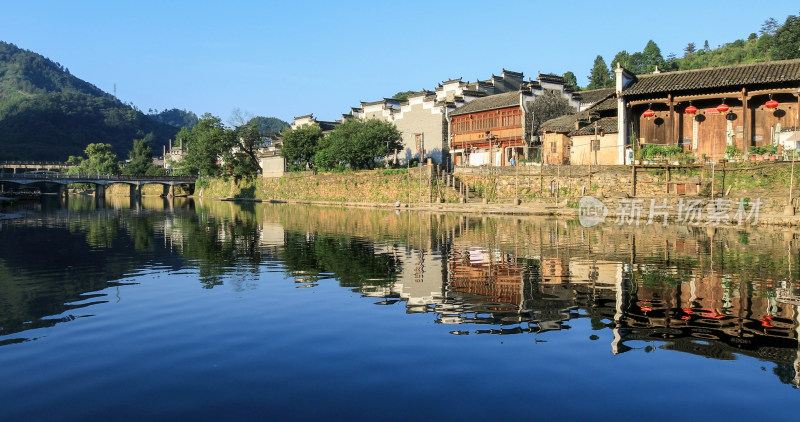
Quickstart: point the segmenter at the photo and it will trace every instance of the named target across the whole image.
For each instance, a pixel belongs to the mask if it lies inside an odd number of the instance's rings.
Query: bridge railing
[[[4,179],[37,180],[86,180],[109,181],[132,182],[140,182],[144,181],[163,182],[163,181],[176,182],[195,183],[197,178],[186,176],[153,176],[101,175],[69,174],[52,173],[48,174],[24,173],[16,174],[0,174],[0,177]]]
[[[45,166],[51,166],[72,167],[65,162],[45,161],[0,161],[0,167],[5,166],[24,166],[28,165]]]

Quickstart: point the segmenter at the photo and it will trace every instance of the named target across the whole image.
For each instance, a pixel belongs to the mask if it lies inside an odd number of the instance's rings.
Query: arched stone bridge
[[[102,175],[80,175],[53,173],[28,173],[6,174],[0,173],[0,183],[13,183],[21,185],[27,185],[39,183],[49,183],[58,185],[59,194],[65,195],[68,184],[81,183],[92,184],[96,186],[96,196],[104,198],[106,186],[114,184],[126,184],[130,186],[131,196],[140,196],[142,186],[149,184],[159,184],[164,186],[164,196],[174,196],[174,186],[189,185],[192,190],[197,178],[180,176],[124,176]]]

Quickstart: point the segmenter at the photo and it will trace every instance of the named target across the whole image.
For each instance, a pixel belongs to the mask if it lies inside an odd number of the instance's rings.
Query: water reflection
[[[211,289],[236,279],[257,278],[260,271],[282,271],[297,287],[312,288],[330,278],[379,305],[404,306],[407,313],[426,313],[453,335],[542,333],[570,329],[571,320],[588,319],[593,330],[613,332],[610,353],[649,352],[657,348],[721,359],[734,359],[741,354],[772,362],[779,381],[798,386],[800,315],[798,235],[791,231],[763,228],[745,231],[677,226],[618,227],[613,225],[585,228],[572,221],[538,218],[492,218],[441,214],[193,200],[182,198],[142,198],[134,203],[124,197],[110,197],[104,202],[74,196],[66,202],[45,202],[30,209],[24,219],[6,222],[0,230],[0,245],[15,245],[0,252],[0,295],[0,345],[26,340],[24,332],[91,315],[79,310],[110,299],[99,291],[128,282],[131,276],[151,268],[173,271],[189,268],[197,271],[199,288]]]

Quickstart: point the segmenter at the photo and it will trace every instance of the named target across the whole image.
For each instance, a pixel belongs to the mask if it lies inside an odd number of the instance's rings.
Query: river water
[[[748,420],[796,417],[800,398],[800,287],[800,235],[772,228],[601,224],[587,229],[574,220],[533,217],[488,217],[398,211],[150,198],[131,204],[127,198],[110,198],[99,204],[91,198],[70,197],[66,204],[53,199],[24,207],[21,219],[0,221],[0,420],[286,419],[419,420],[472,420],[573,418],[632,420]]]

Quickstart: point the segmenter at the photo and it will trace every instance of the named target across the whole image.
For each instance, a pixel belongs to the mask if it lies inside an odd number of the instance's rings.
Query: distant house
[[[326,134],[333,130],[337,126],[342,122],[338,121],[333,122],[329,121],[322,121],[318,120],[314,117],[312,112],[311,114],[295,117],[293,121],[290,125],[291,129],[294,130],[305,125],[316,124],[321,128],[323,134]]]
[[[259,165],[262,170],[261,176],[264,178],[278,177],[282,177],[285,172],[286,168],[285,160],[281,153],[282,143],[279,138],[275,136],[271,136],[265,147],[259,148],[257,154]]]
[[[452,134],[450,128],[450,117],[454,111],[474,101],[498,95],[510,94],[517,95],[521,91],[542,92],[546,89],[555,90],[563,93],[578,107],[578,97],[573,99],[571,90],[565,87],[563,78],[553,75],[539,75],[538,81],[525,81],[523,73],[503,69],[500,75],[493,75],[490,79],[473,82],[465,82],[460,78],[444,81],[433,91],[424,90],[408,96],[406,100],[385,98],[379,101],[361,103],[361,107],[351,109],[343,118],[380,119],[394,123],[402,135],[404,150],[399,152],[402,161],[426,156],[438,163],[445,163],[448,167],[457,154],[452,151]]]
[[[500,166],[510,165],[513,157],[516,161],[527,156],[532,134],[526,125],[530,112],[529,105],[537,96],[549,91],[558,93],[564,98],[577,110],[580,105],[580,97],[564,85],[564,80],[560,76],[540,73],[536,81],[530,81],[522,84],[517,91],[485,96],[474,100],[449,113],[450,119],[450,146],[454,164],[477,166],[483,165]]]
[[[591,98],[592,104],[578,113],[564,116],[544,122],[539,129],[542,151],[543,162],[548,164],[599,165],[617,164],[616,150],[618,137],[617,104],[613,89],[600,90],[586,91],[586,98]]]
[[[618,101],[618,163],[625,163],[623,150],[632,134],[639,144],[679,145],[686,151],[691,151],[697,156],[705,155],[715,160],[723,157],[728,146],[735,146],[745,153],[754,146],[774,145],[783,149],[796,149],[800,140],[800,122],[798,118],[800,78],[800,60],[787,60],[703,69],[639,75],[633,75],[618,66],[616,70]]]
[[[169,171],[173,169],[176,163],[180,161],[186,154],[183,144],[183,139],[179,139],[179,146],[173,146],[172,140],[171,142],[163,147],[163,153],[162,157],[153,159],[154,164],[158,165]]]

